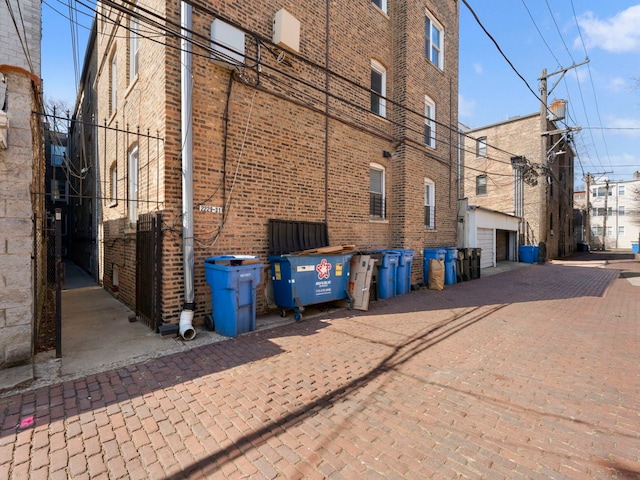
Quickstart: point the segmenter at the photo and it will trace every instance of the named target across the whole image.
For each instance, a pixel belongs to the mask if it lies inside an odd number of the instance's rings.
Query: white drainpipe
[[[193,198],[192,105],[192,60],[191,49],[192,7],[185,2],[181,2],[181,32],[183,37],[181,41],[181,120],[182,142],[182,186],[183,248],[184,294],[184,302],[179,323],[179,335],[186,340],[191,340],[197,335],[192,323],[195,307],[194,283]]]

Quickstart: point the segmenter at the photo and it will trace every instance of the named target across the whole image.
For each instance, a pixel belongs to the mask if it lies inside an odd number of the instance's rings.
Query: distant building
[[[591,182],[589,196],[590,232],[590,243],[592,248],[604,248],[608,250],[625,249],[632,249],[632,243],[640,242],[640,178],[627,181],[615,182],[602,178]]]
[[[554,121],[547,120],[546,152],[542,153],[540,114],[531,114],[467,131],[464,137],[464,194],[469,204],[487,208],[521,218],[518,235],[518,245],[536,245],[545,242],[547,258],[560,258],[575,251],[573,224],[573,195],[574,153],[569,134],[561,132]],[[497,232],[491,240],[487,234],[483,245],[495,255],[506,250],[497,248],[500,243],[513,242],[509,232]]]

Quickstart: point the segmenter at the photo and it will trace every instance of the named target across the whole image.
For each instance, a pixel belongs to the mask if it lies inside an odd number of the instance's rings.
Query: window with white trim
[[[425,115],[424,138],[424,144],[432,148],[436,148],[436,124],[435,120],[436,116],[436,109],[435,102],[429,97],[425,95]]]
[[[427,178],[424,181],[424,224],[425,228],[430,230],[435,229],[435,183],[431,179]]]
[[[479,157],[486,157],[487,155],[487,138],[488,137],[485,136],[477,138],[476,143],[476,155]]]
[[[378,164],[370,164],[370,209],[369,214],[372,219],[385,219],[386,202],[385,193],[385,168]]]
[[[133,83],[138,73],[139,59],[138,61],[139,45],[139,21],[137,17],[132,15],[129,20],[129,84]],[[133,9],[133,13],[137,14],[138,12],[137,4]]]
[[[443,70],[443,52],[444,30],[442,26],[435,20],[431,14],[427,10],[425,17],[425,56],[429,61],[441,70]]]
[[[476,195],[486,195],[487,193],[487,176],[483,174],[484,175],[480,175],[476,176]]]
[[[372,3],[379,8],[382,12],[387,13],[387,0],[372,0]]]
[[[618,236],[621,236],[619,237],[625,236],[625,226],[621,225],[619,225],[618,228]]]
[[[624,196],[625,194],[625,185],[619,185],[618,188],[618,196]]]
[[[130,150],[128,156],[128,215],[129,223],[137,223],[138,207],[138,146],[134,145]]]
[[[382,64],[374,60],[371,60],[371,112],[372,112],[382,117],[386,117],[386,101],[384,97],[386,96],[386,70]]]

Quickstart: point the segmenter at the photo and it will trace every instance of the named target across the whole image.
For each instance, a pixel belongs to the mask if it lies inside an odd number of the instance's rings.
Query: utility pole
[[[549,236],[548,219],[548,181],[549,177],[548,166],[548,139],[549,135],[566,133],[575,130],[580,130],[580,127],[570,127],[566,129],[551,132],[547,131],[548,121],[547,122],[548,101],[548,97],[569,70],[588,63],[590,59],[587,59],[581,62],[548,74],[546,68],[542,70],[541,76],[538,80],[540,81],[541,104],[540,113],[541,155],[540,167],[544,178],[540,183],[540,204],[539,235],[540,241],[545,243],[545,261],[547,252]],[[549,90],[547,83],[548,78],[560,74],[560,76],[554,85]]]
[[[585,222],[586,228],[586,238],[587,248],[590,249],[591,243],[591,238],[590,215],[590,185],[594,178],[590,173],[586,173],[584,181],[586,186],[586,218]]]
[[[605,181],[605,188],[604,211],[603,226],[602,245],[602,249],[605,250],[606,248],[607,223],[608,198],[610,185],[608,178]]]

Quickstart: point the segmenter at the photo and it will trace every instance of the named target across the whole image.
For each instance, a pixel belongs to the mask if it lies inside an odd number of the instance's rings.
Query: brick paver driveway
[[[296,323],[93,376],[0,399],[0,478],[58,479],[101,478],[326,478],[338,479],[409,478],[565,479],[634,478],[640,477],[640,339],[638,263],[630,260],[611,263],[605,268],[552,264],[533,266],[448,287],[445,291],[422,290],[373,304],[369,312],[341,311]]]

